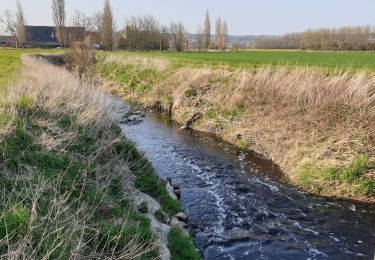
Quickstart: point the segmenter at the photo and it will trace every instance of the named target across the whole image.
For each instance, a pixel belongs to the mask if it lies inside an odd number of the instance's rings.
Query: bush
[[[74,71],[81,77],[82,77],[86,70],[96,63],[96,53],[95,49],[91,47],[89,43],[86,41],[77,41],[72,44],[71,49],[66,55],[65,58],[66,65],[69,70]]]

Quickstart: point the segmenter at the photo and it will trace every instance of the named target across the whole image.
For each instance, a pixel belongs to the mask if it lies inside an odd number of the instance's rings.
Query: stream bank
[[[368,204],[334,200],[310,195],[300,191],[280,179],[280,168],[270,160],[254,152],[238,148],[210,134],[180,129],[182,125],[172,120],[168,113],[161,113],[156,110],[148,109],[131,122],[122,123],[122,129],[151,162],[155,168],[158,175],[164,179],[172,179],[173,185],[180,187],[180,202],[185,210],[188,218],[188,228],[198,249],[203,253],[205,259],[354,259],[372,259],[374,254],[375,232],[375,208]]]
[[[96,85],[79,79],[66,70],[47,63],[57,64],[43,56],[23,56],[24,71],[14,85],[10,85],[6,96],[2,97],[1,114],[1,130],[0,155],[2,199],[0,225],[0,252],[3,257],[30,259],[55,258],[122,259],[153,259],[159,257],[166,260],[180,255],[176,248],[183,248],[182,252],[192,254],[195,259],[199,259],[199,255],[187,233],[175,232],[178,225],[185,225],[179,202],[170,196],[165,183],[156,174],[154,169],[147,160],[124,135],[116,123],[126,111],[122,102],[105,93]],[[173,223],[159,218],[157,214],[175,220]]]
[[[96,68],[96,73],[104,81],[108,91],[129,101],[163,109],[171,114],[173,119],[194,129],[213,134],[241,148],[256,151],[271,159],[280,166],[284,178],[302,190],[315,194],[337,198],[344,198],[374,203],[375,197],[375,126],[374,101],[371,97],[373,82],[375,77],[358,72],[352,75],[336,73],[326,74],[322,70],[311,68],[257,68],[251,71],[222,67],[192,66],[181,61],[122,53],[111,54],[102,53]]]

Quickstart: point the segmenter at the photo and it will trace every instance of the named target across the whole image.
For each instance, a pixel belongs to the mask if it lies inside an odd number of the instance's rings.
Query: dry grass
[[[143,68],[147,68],[155,70],[160,72],[164,72],[171,68],[171,63],[168,59],[164,58],[138,57],[140,56],[130,55],[123,56],[115,55],[110,55],[105,57],[103,62],[106,63],[116,63],[120,64],[131,65],[142,66]]]
[[[0,146],[2,153],[0,161],[1,172],[0,231],[4,231],[0,244],[1,258],[14,259],[43,259],[58,258],[81,259],[132,259],[143,256],[155,251],[156,245],[152,236],[145,239],[144,234],[130,233],[124,245],[126,232],[139,224],[132,214],[132,209],[119,215],[113,215],[110,210],[118,208],[127,211],[121,203],[126,198],[126,194],[112,188],[113,183],[126,182],[126,174],[130,174],[125,161],[116,151],[116,144],[124,142],[122,134],[114,128],[114,121],[120,104],[101,91],[94,85],[84,84],[70,73],[64,70],[34,59],[27,55],[23,59],[26,68],[24,74],[15,87],[10,87],[6,96],[2,97],[1,114],[8,118],[0,131]],[[103,219],[97,223],[98,216]],[[91,145],[91,138],[96,143]],[[109,195],[115,191],[117,195]],[[74,146],[77,141],[79,146]]]
[[[156,105],[168,109],[172,108],[174,120],[184,123],[197,112],[204,116],[194,125],[195,129],[213,133],[241,147],[255,150],[271,158],[281,166],[290,181],[310,191],[326,195],[371,200],[371,195],[358,194],[355,190],[359,189],[357,184],[344,184],[338,181],[325,181],[316,170],[313,188],[300,184],[300,174],[307,164],[316,169],[323,169],[329,167],[349,167],[358,154],[364,154],[370,158],[370,162],[374,164],[375,152],[375,77],[360,71],[350,73],[345,71],[328,74],[322,69],[310,68],[264,67],[253,70],[232,70],[206,67],[196,68],[185,66],[174,71],[168,71],[167,77],[157,84],[147,93],[128,92],[124,89],[120,94],[150,106]],[[372,169],[367,169],[367,176],[373,176]]]
[[[91,46],[89,41],[85,40],[87,41],[78,41],[73,43],[70,49],[63,57],[66,64],[66,66],[70,71],[74,71],[75,72],[81,77],[83,76],[84,72],[96,63],[96,53],[95,49]]]

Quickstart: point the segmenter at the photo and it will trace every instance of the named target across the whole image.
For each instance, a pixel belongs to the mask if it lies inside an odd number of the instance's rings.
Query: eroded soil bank
[[[247,70],[220,67],[209,67],[185,64],[181,61],[124,54],[118,54],[101,56],[95,71],[105,83],[107,90],[130,101],[153,107],[158,107],[169,112],[173,119],[194,129],[213,134],[239,147],[256,151],[271,159],[280,166],[287,180],[305,191],[327,196],[359,200],[373,203],[375,198],[374,166],[375,150],[375,97],[374,93],[375,77],[364,72],[348,73],[343,72],[327,73],[323,70],[308,68],[293,68],[278,67]]]

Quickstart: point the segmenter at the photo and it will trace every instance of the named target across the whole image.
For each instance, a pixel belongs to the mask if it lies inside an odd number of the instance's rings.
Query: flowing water
[[[203,254],[205,259],[361,259],[373,259],[375,244],[375,207],[325,199],[300,192],[283,182],[280,178],[281,174],[276,165],[253,152],[243,151],[210,135],[193,131],[180,130],[178,124],[172,121],[165,115],[155,112],[149,112],[140,124],[122,124],[123,129],[127,137],[135,143],[139,149],[145,152],[146,156],[152,163],[161,178],[171,177],[174,184],[181,188],[181,204],[189,218],[188,227],[197,247]]]

